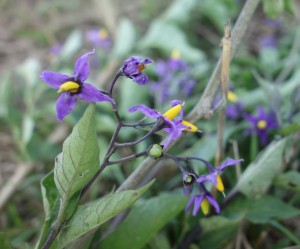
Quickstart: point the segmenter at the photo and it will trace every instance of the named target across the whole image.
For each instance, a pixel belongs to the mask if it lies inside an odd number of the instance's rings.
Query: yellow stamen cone
[[[183,105],[179,104],[171,108],[162,115],[164,116],[170,120],[172,120],[179,114],[183,107]]]
[[[238,97],[237,96],[234,92],[230,91],[228,91],[227,96],[228,101],[234,103],[236,103],[238,101]]]
[[[216,187],[218,191],[223,192],[224,192],[224,186],[221,178],[218,174],[217,177],[217,183]]]
[[[176,60],[177,58],[177,60],[180,59],[180,51],[176,49],[174,50],[173,50],[171,54],[171,58]]]
[[[265,120],[261,120],[257,122],[257,128],[260,129],[265,129],[267,126],[267,122]]]
[[[207,215],[208,214],[210,209],[210,205],[207,199],[206,198],[202,201],[201,205],[201,209],[204,215]]]
[[[68,91],[72,93],[76,93],[79,89],[80,85],[77,83],[72,81],[68,81],[64,83],[59,87],[58,92],[59,93],[64,92],[68,92]]]
[[[99,35],[100,39],[106,39],[109,35],[108,31],[106,29],[102,28],[101,30],[100,28]]]
[[[193,124],[187,121],[183,120],[182,121],[181,123],[186,126],[191,127],[184,130],[184,131],[191,132],[200,132],[200,130]]]

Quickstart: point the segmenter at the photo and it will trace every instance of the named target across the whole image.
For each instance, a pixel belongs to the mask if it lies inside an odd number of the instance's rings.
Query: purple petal
[[[205,197],[214,208],[216,212],[216,213],[220,213],[220,208],[218,203],[215,199],[211,194],[207,193],[205,196]]]
[[[142,63],[145,64],[149,64],[153,62],[150,58],[145,58]]]
[[[168,119],[164,118],[165,122],[165,124],[168,126],[162,130],[166,131],[169,135],[168,138],[167,138],[165,143],[164,144],[165,148],[166,148],[170,145],[172,141],[176,140],[182,133],[182,132],[186,127],[180,123],[177,123],[173,121],[169,121]]]
[[[70,80],[72,78],[68,76],[60,73],[49,71],[43,71],[40,77],[43,81],[55,89],[59,89],[60,85]]]
[[[185,211],[186,212],[188,212],[190,208],[194,202],[196,198],[196,196],[195,196],[191,197],[191,198],[186,206]]]
[[[129,108],[128,111],[131,112],[139,111],[145,115],[146,116],[153,118],[157,118],[157,119],[162,117],[162,115],[158,112],[157,111],[146,106],[142,104],[138,104],[140,105],[136,105]]]
[[[199,177],[198,177],[196,181],[199,183],[201,183],[207,181],[211,182],[213,185],[217,185],[217,171],[214,172],[210,174],[204,175],[203,175]]]
[[[133,81],[139,84],[140,85],[145,85],[148,81],[148,76],[144,74],[140,73],[136,76],[134,78],[133,76]]]
[[[75,63],[75,67],[73,75],[75,79],[80,81],[83,82],[86,80],[89,74],[89,64],[88,57],[93,54],[95,53],[95,48],[94,50],[83,55],[79,58],[77,60]]]
[[[245,160],[241,159],[239,159],[235,160],[231,158],[226,158],[222,164],[216,168],[218,172],[219,171],[220,173],[220,171],[222,172],[226,167],[235,165],[236,164]]]
[[[194,202],[194,206],[192,214],[194,216],[196,216],[198,212],[202,202],[203,202],[204,198],[204,196],[202,195],[198,195],[195,200]]]
[[[78,98],[85,101],[90,102],[100,102],[105,101],[109,102],[114,103],[114,100],[108,96],[99,91],[96,87],[90,84],[84,83],[81,87],[80,92],[81,93],[77,94]]]
[[[76,104],[76,97],[73,93],[73,95],[67,92],[63,92],[58,99],[56,103],[57,118],[59,121],[63,121],[64,117],[66,116],[72,111]]]
[[[183,104],[182,101],[178,100],[171,100],[170,103],[171,107],[173,107],[177,105],[182,105]]]

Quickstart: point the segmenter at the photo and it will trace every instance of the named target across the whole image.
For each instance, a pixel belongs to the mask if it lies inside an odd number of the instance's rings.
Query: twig
[[[14,173],[4,186],[0,192],[0,212],[9,199],[15,191],[17,187],[18,187],[20,183],[33,168],[33,163],[27,162],[29,163],[22,163],[16,167],[15,173]]]
[[[238,145],[236,140],[231,140],[231,141],[233,148],[234,159],[236,159],[240,158],[239,154]],[[240,179],[241,173],[241,164],[239,163],[237,163],[235,168],[236,170],[236,175],[238,180]]]
[[[187,119],[193,123],[196,123],[205,114],[210,113],[210,109],[214,94],[216,92],[219,81],[219,77],[221,68],[221,57],[218,62],[207,86],[201,98],[194,108],[190,113],[187,118]],[[250,20],[260,0],[248,0],[245,5],[241,12],[236,24],[232,32],[232,36],[231,57],[232,58],[236,51],[239,44],[240,44],[241,40],[244,35],[246,30],[249,26]],[[157,162],[154,159],[146,158],[140,165],[123,183],[118,189],[117,192],[136,188],[140,184]],[[176,143],[174,142],[168,147],[170,148]]]

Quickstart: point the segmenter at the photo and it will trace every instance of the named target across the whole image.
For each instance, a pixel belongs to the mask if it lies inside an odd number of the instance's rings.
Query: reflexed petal
[[[203,176],[198,177],[196,181],[199,183],[201,183],[207,181],[211,182],[213,185],[217,185],[217,171],[215,171],[211,173],[206,175],[201,175]]]
[[[60,85],[70,80],[72,78],[68,76],[60,73],[49,71],[43,71],[40,77],[43,81],[55,89],[59,89]]]
[[[150,58],[145,58],[142,63],[145,64],[149,64],[153,62]]]
[[[165,123],[167,126],[167,128],[162,129],[167,132],[169,135],[164,144],[165,148],[166,148],[170,145],[172,141],[176,140],[182,133],[182,132],[185,128],[185,126],[180,123],[176,124],[174,121],[170,121],[165,118]]]
[[[173,107],[177,105],[183,105],[183,102],[179,100],[171,100],[170,103],[171,106]]]
[[[218,203],[211,194],[207,193],[205,196],[205,197],[215,209],[216,213],[220,213],[220,208]]]
[[[231,158],[226,158],[222,164],[216,168],[216,170],[221,172],[224,171],[225,168],[229,166],[232,166],[240,162],[244,161],[243,159],[239,159],[235,160]]]
[[[76,96],[71,94],[67,92],[65,92],[61,94],[56,103],[57,118],[59,121],[63,121],[64,117],[66,116],[72,111],[76,104]]]
[[[204,198],[204,197],[203,195],[199,195],[197,196],[196,197],[196,198],[194,202],[194,206],[192,214],[194,215],[192,216],[196,216],[198,212],[202,202],[203,202]]]
[[[85,101],[90,102],[100,102],[105,101],[113,103],[114,101],[113,99],[99,91],[96,87],[90,84],[84,83],[81,87],[80,92],[81,93],[77,94],[78,98]]]
[[[194,202],[196,198],[196,196],[195,196],[191,197],[191,198],[188,203],[185,209],[185,212],[188,212],[190,208]]]
[[[148,81],[148,76],[144,74],[140,73],[135,77],[133,77],[133,81],[139,84],[140,85],[145,85]]]
[[[131,112],[139,111],[145,115],[146,116],[153,118],[157,118],[157,119],[162,117],[162,115],[158,112],[157,111],[146,106],[142,104],[138,105],[136,105],[129,108],[128,111]]]
[[[75,79],[80,81],[82,82],[86,80],[89,74],[89,62],[88,57],[96,52],[95,51],[95,50],[92,51],[87,53],[83,55],[80,58],[79,57],[75,63],[75,66],[73,75]]]

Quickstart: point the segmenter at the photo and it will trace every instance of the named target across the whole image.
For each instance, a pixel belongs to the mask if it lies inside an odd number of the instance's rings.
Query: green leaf
[[[288,171],[287,173],[281,174],[275,178],[274,183],[274,185],[276,185],[290,190],[300,192],[300,173],[296,171]]]
[[[73,129],[72,133],[65,141],[63,145],[63,152],[57,156],[54,171],[54,178],[56,186],[61,196],[65,201],[71,198],[73,194],[83,188],[86,183],[90,180],[97,171],[99,167],[99,147],[95,130],[95,104],[90,104],[82,117],[78,123]]]
[[[45,218],[46,220],[50,219],[56,209],[57,209],[59,201],[59,194],[55,185],[54,179],[54,175],[53,171],[51,172],[41,180],[41,189],[43,200],[45,214]]]
[[[56,217],[58,211],[59,205],[59,194],[55,185],[54,179],[54,175],[53,171],[46,176],[41,180],[41,189],[44,207],[45,215],[45,219],[42,230],[41,231],[40,237],[37,243],[35,248],[41,248],[42,245],[45,241],[50,232],[50,228],[52,223]]]
[[[176,26],[174,24],[158,20],[152,23],[148,32],[138,45],[139,49],[143,50],[147,48],[162,50],[169,56],[174,49],[180,51],[182,59],[188,62],[194,62],[199,64],[204,61],[205,57],[204,53],[198,49],[195,48],[189,45],[186,37],[185,33]]]
[[[246,169],[243,173],[233,191],[239,191],[249,197],[253,197],[261,195],[265,193],[271,184],[274,178],[281,170],[283,152],[286,144],[286,138],[278,141],[271,143],[258,157],[256,161],[251,163]]]
[[[5,233],[1,232],[0,233],[0,248],[3,249],[13,249],[13,248],[10,242]]]
[[[60,56],[63,60],[67,60],[69,59],[81,48],[82,44],[82,31],[78,30],[74,30],[68,37],[62,48]]]
[[[284,8],[284,1],[282,0],[264,0],[263,3],[263,9],[267,16],[272,19],[275,19],[283,12]]]
[[[238,227],[238,221],[231,220],[225,217],[219,216],[212,216],[214,217],[205,218],[201,219],[200,222],[201,227],[203,230],[201,234],[201,236],[199,240],[199,247],[202,248],[208,248],[213,249],[220,248],[224,248],[236,233],[236,231]]]
[[[77,238],[100,226],[102,224],[118,214],[130,206],[134,202],[146,191],[150,188],[154,181],[154,180],[149,183],[143,187],[137,190],[131,190],[110,194],[100,199],[85,205],[79,207],[70,221],[67,226],[63,228],[59,237],[59,241],[61,246],[62,247],[73,241]]]
[[[116,41],[114,47],[112,51],[113,56],[117,57],[118,58],[126,56],[132,49],[136,42],[136,32],[134,27],[131,21],[127,19],[123,18],[120,22],[118,29],[116,33],[117,34]]]
[[[177,0],[172,3],[172,4],[163,15],[164,20],[171,22],[185,23],[186,22],[191,19],[191,13],[199,3],[197,0]]]
[[[141,248],[168,222],[184,209],[187,199],[181,194],[168,194],[164,193],[156,197],[146,200],[139,201],[133,208],[128,216],[122,224],[113,232],[101,242],[101,248],[104,249],[112,248],[116,249],[127,248],[136,249]]]
[[[271,220],[275,219],[280,220],[286,219],[300,215],[300,209],[293,207],[277,198],[273,196],[263,195],[259,199],[255,198],[247,198],[243,197],[238,199],[225,209],[223,213],[226,217],[228,217],[241,220],[241,219],[245,218],[251,222],[257,224],[263,224],[267,223]]]

